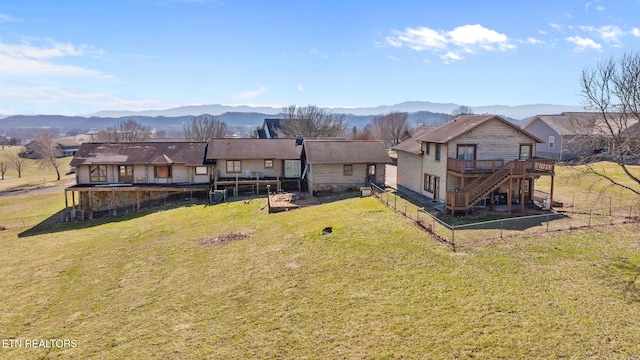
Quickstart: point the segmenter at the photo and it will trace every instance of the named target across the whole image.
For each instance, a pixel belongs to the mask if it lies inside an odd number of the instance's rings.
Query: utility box
[[[361,197],[366,197],[371,196],[372,192],[372,188],[370,187],[360,187]]]

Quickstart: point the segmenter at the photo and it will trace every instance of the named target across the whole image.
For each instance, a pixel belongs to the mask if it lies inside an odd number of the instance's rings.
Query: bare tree
[[[396,145],[410,137],[410,129],[408,121],[408,113],[393,112],[386,115],[379,115],[373,118],[371,123],[373,130],[376,134],[378,139],[382,140],[386,146],[390,147]]]
[[[379,138],[377,137],[372,125],[371,124],[367,124],[360,132],[354,125],[352,132],[351,139],[354,140],[379,140]]]
[[[92,141],[101,142],[141,142],[149,140],[151,137],[152,132],[150,128],[133,119],[129,118],[129,119],[118,122],[115,126],[99,131],[92,135]]]
[[[48,131],[35,133],[34,138],[35,151],[41,155],[39,162],[40,167],[44,169],[55,169],[58,181],[61,177],[60,172],[61,163],[59,159],[60,153],[56,142],[52,133]]]
[[[183,124],[183,133],[182,135],[184,139],[195,141],[206,141],[210,139],[227,137],[229,134],[229,129],[226,123],[214,116],[208,115],[201,115],[192,118],[190,122]]]
[[[593,142],[608,144],[610,150],[608,156],[621,168],[624,173],[632,182],[632,186],[621,183],[602,170],[598,169],[588,162],[585,164],[588,171],[609,181],[612,185],[622,187],[640,196],[640,179],[637,172],[630,171],[629,166],[632,162],[636,162],[640,157],[640,53],[627,53],[618,59],[612,58],[599,63],[594,67],[583,69],[580,79],[581,93],[585,107],[598,113],[598,118],[594,126],[592,137]]]
[[[0,172],[1,178],[0,180],[4,180],[5,178],[5,174],[9,167],[9,163],[4,161],[0,161]]]
[[[300,136],[308,138],[335,137],[340,137],[345,136],[346,126],[346,122],[343,116],[330,113],[329,111],[314,105],[309,105],[305,107],[299,107],[292,105],[283,109],[282,117],[280,122],[279,137],[296,137]]]
[[[10,145],[10,141],[4,136],[0,136],[0,149],[3,150],[4,150],[6,146]]]
[[[468,106],[462,105],[457,108],[458,109],[453,110],[452,115],[453,117],[457,117],[463,115],[473,115],[474,113],[472,108]]]
[[[19,157],[17,154],[8,160],[11,166],[12,167],[16,170],[18,174],[18,178],[21,178],[22,173],[27,166],[28,162],[27,159]]]

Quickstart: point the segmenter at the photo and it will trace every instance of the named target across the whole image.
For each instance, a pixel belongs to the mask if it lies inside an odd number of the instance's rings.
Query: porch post
[[[520,183],[520,200],[521,212],[524,213],[525,211],[525,195],[524,191],[526,178],[524,177],[522,177]]]
[[[513,178],[511,176],[509,179],[509,190],[507,196],[508,212],[511,213],[512,211],[512,203],[511,199],[512,189],[512,182]]]
[[[550,210],[553,208],[553,204],[554,186],[554,175],[551,175],[550,195],[549,202],[549,208]]]

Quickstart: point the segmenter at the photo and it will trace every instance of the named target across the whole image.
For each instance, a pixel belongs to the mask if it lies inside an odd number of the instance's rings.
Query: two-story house
[[[504,204],[511,210],[512,204],[521,204],[532,199],[535,179],[543,175],[554,176],[554,161],[549,159],[540,159],[535,157],[535,145],[543,141],[499,116],[493,115],[463,115],[437,128],[427,129],[395,147],[398,154],[398,186],[406,188],[436,201],[444,203],[444,208],[449,211],[466,211],[482,202],[489,205]]]

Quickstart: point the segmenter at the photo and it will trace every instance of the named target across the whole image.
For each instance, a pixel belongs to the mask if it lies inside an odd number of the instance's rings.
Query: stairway
[[[511,179],[516,174],[520,175],[526,171],[526,167],[523,161],[514,160],[509,162],[502,168],[493,173],[486,178],[463,189],[459,192],[454,194],[451,202],[447,201],[449,208],[456,210],[467,210],[483,198],[498,188],[507,181]]]

